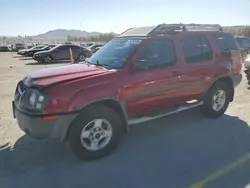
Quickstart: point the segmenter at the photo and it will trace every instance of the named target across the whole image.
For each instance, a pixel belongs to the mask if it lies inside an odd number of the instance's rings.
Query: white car
[[[246,69],[250,69],[250,55],[247,55],[247,56],[244,62],[244,65]]]

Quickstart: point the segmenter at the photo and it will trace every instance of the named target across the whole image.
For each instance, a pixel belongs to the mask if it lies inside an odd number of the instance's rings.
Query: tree
[[[71,35],[68,35],[67,37],[67,41],[72,41],[72,39]]]
[[[116,38],[116,34],[112,32],[111,33],[107,33],[96,35],[92,35],[85,37],[80,37],[72,36],[68,35],[67,40],[68,41],[84,41],[99,42],[106,42],[114,38],[115,36]]]
[[[242,34],[245,36],[250,37],[250,26],[246,27],[243,29],[242,30]]]

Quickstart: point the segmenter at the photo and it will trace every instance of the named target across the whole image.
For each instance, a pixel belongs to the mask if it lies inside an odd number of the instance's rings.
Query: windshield
[[[143,40],[139,39],[133,39],[125,38],[127,39],[122,38],[124,39],[114,39],[110,41],[94,54],[88,61],[90,64],[101,65],[106,66],[113,69],[120,69],[125,63],[129,57],[140,43]]]
[[[59,46],[61,45],[59,44],[54,46],[53,46],[48,50],[51,51],[55,49]]]

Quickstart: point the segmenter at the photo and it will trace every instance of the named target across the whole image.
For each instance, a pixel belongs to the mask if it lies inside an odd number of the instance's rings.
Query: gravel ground
[[[245,78],[236,90],[235,100],[231,105],[223,117],[216,119],[208,119],[199,115],[198,109],[192,110],[133,127],[130,133],[125,135],[118,149],[108,157],[92,162],[81,162],[73,156],[63,144],[59,144],[52,141],[39,141],[28,137],[19,129],[15,119],[13,119],[11,104],[17,82],[25,76],[30,71],[46,67],[59,66],[63,64],[43,65],[38,65],[32,59],[16,57],[14,53],[0,53],[0,172],[0,188],[25,187],[44,187],[49,188],[60,187],[80,187],[93,188],[97,187],[110,188],[132,188],[136,187],[151,188],[160,188],[164,187],[177,188],[187,187],[205,178],[216,171],[248,154],[250,147],[250,131],[249,127],[250,119],[249,113],[250,107],[250,93]],[[245,187],[250,181],[249,171],[250,161],[207,183],[205,187],[237,187]]]

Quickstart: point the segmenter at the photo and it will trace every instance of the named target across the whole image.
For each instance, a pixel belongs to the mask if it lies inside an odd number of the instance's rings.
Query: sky
[[[102,32],[112,32],[120,33],[129,28],[139,26],[151,26],[163,23],[190,23],[221,24],[222,26],[243,25],[250,25],[250,0],[162,0],[0,0],[0,35],[5,36],[27,35],[31,36],[47,32],[47,31],[57,29],[73,29],[84,30],[89,32],[93,31]]]

